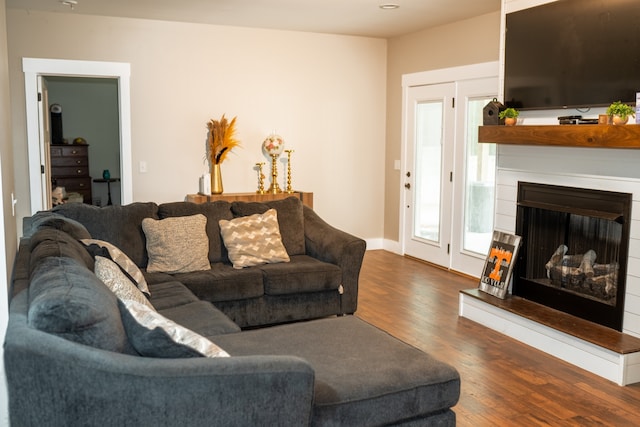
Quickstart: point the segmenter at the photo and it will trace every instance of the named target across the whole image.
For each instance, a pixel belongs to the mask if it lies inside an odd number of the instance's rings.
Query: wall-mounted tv
[[[524,109],[584,108],[606,106],[615,101],[635,104],[636,92],[640,92],[640,0],[560,0],[555,2],[507,14],[506,19],[504,91],[504,105]]]

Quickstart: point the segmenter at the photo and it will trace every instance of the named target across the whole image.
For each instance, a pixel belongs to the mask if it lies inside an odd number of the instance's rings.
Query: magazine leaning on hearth
[[[522,237],[515,235],[498,231],[494,231],[490,248],[488,252],[483,271],[480,280],[479,289],[485,292],[502,299],[506,297],[514,265],[516,260]]]

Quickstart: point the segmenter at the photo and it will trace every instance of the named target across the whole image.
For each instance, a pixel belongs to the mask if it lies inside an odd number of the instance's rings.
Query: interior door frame
[[[130,80],[130,63],[32,58],[23,58],[22,62],[25,84],[28,161],[31,214],[47,209],[46,196],[46,182],[41,170],[44,164],[45,154],[45,148],[40,137],[38,85],[38,78],[42,76],[55,76],[105,78],[112,78],[118,80],[118,101],[120,128],[120,149],[121,187],[122,203],[127,204],[133,202],[132,177]]]
[[[499,76],[499,61],[488,62],[428,71],[406,74],[402,76],[402,113],[401,136],[401,178],[399,184],[400,198],[401,202],[399,208],[399,231],[400,247],[402,255],[405,255],[405,235],[406,227],[411,225],[405,223],[405,211],[407,203],[407,193],[404,189],[405,179],[406,174],[413,166],[408,164],[408,156],[407,149],[409,134],[413,129],[408,129],[407,122],[408,106],[407,102],[409,94],[408,93],[411,87],[456,82],[467,80],[472,80],[482,78]],[[456,201],[456,194],[452,196]],[[499,80],[499,85],[503,84]]]

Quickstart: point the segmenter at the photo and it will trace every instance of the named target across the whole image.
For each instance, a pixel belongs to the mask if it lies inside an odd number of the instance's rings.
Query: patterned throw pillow
[[[200,213],[192,216],[171,217],[160,220],[145,218],[142,222],[142,227],[147,240],[146,244],[149,260],[147,272],[162,272],[171,274],[207,270],[212,269],[208,259],[209,241],[206,232],[206,217]]]
[[[263,214],[256,214],[231,220],[220,220],[219,223],[224,243],[228,251],[229,258],[236,269],[268,263],[289,262],[290,258],[282,242],[277,219],[276,209],[269,209]]]
[[[116,263],[109,259],[101,256],[95,256],[95,274],[116,296],[119,300],[132,300],[144,305],[155,311],[153,307],[146,297],[124,273],[120,269]]]
[[[228,353],[206,338],[182,326],[141,304],[136,301],[119,301],[125,307],[122,311],[123,323],[128,337],[131,344],[140,355],[148,357],[177,358],[192,357],[229,357]]]
[[[150,295],[150,291],[147,283],[142,273],[135,263],[123,252],[117,247],[109,242],[96,239],[82,239],[81,241],[90,251],[91,245],[97,245],[98,247],[106,249],[111,260],[116,263],[129,278],[135,283],[139,290],[149,297]]]

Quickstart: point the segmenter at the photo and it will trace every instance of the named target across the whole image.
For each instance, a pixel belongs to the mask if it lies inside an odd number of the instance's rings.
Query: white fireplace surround
[[[640,150],[512,145],[499,145],[496,180],[495,229],[515,234],[517,193],[518,181],[632,193],[631,224],[623,324],[623,333],[640,337]],[[634,353],[623,357],[585,343],[580,340],[504,313],[492,307],[487,307],[467,297],[460,297],[460,315],[474,320],[562,359],[622,385],[640,382],[640,354]]]

